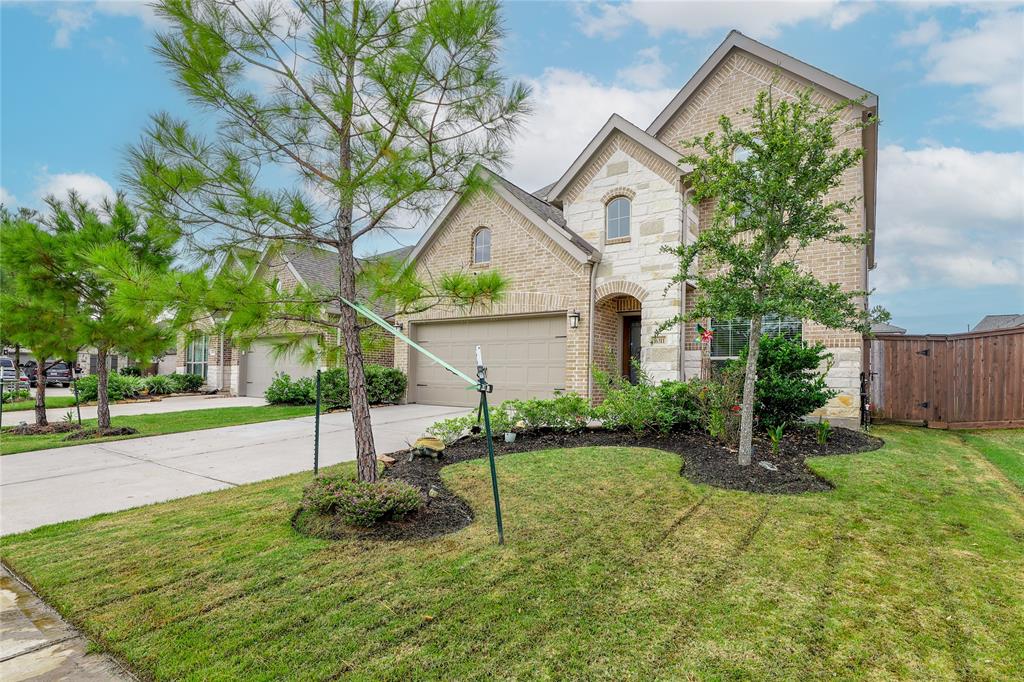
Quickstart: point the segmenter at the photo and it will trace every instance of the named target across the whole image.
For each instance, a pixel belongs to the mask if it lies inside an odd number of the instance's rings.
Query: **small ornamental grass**
[[[363,527],[369,527],[381,522],[400,519],[420,508],[422,501],[419,492],[413,487],[403,482],[390,480],[371,483],[361,482],[342,475],[319,477],[305,487],[301,505],[304,510],[327,515],[335,515],[348,524]]]

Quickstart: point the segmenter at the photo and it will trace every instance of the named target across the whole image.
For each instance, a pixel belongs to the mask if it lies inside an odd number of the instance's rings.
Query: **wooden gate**
[[[880,336],[867,341],[870,367],[869,392],[874,418],[879,421],[920,423],[936,428],[990,428],[1024,426],[1024,328],[947,335]]]

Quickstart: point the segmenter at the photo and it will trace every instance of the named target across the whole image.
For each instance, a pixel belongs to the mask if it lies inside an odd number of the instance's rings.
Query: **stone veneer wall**
[[[568,226],[602,252],[602,259],[597,272],[597,301],[611,294],[629,294],[640,300],[642,320],[641,364],[654,381],[679,378],[679,353],[680,331],[676,329],[664,332],[652,343],[652,336],[659,322],[680,313],[679,287],[674,285],[665,292],[677,267],[676,257],[660,252],[664,245],[679,245],[682,230],[683,200],[678,180],[678,170],[622,134],[617,133],[610,137],[569,188],[564,199],[563,208]],[[628,240],[606,240],[606,204],[618,195],[631,197],[631,233]]]
[[[739,126],[750,125],[751,116],[740,111],[745,107],[752,106],[758,93],[773,83],[776,96],[791,97],[808,83],[778,72],[775,67],[745,53],[733,52],[715,71],[684,107],[664,128],[658,137],[666,144],[683,152],[685,141],[718,129],[718,117],[725,113]],[[834,364],[828,376],[828,384],[841,393],[819,412],[826,417],[845,420],[859,418],[859,376],[862,369],[862,336],[853,330],[830,330],[809,322],[804,323],[804,340],[823,342],[834,355]],[[847,290],[866,290],[866,251],[864,247],[846,247],[830,244],[815,244],[803,252],[799,262],[826,282],[838,282]],[[863,196],[863,166],[859,165],[848,171],[830,199],[844,200]],[[851,234],[862,234],[864,230],[864,207],[861,201],[857,209],[842,220]],[[862,143],[859,131],[851,131],[839,138],[842,147],[859,147]],[[700,224],[710,223],[714,206],[712,202],[705,202],[700,208]],[[835,100],[825,93],[817,92],[814,99],[823,105],[832,104]],[[860,120],[860,109],[849,109],[847,115],[850,120]]]
[[[566,389],[586,397],[589,385],[588,351],[589,315],[588,306],[590,266],[577,260],[496,192],[486,191],[468,197],[448,216],[446,223],[417,259],[418,276],[426,280],[453,271],[478,271],[489,268],[498,270],[510,280],[509,292],[501,303],[469,311],[438,306],[420,314],[398,318],[415,334],[415,324],[421,321],[519,314],[578,311],[581,317],[577,329],[566,329]],[[472,235],[480,227],[491,228],[491,261],[483,266],[472,263]],[[395,366],[408,373],[410,349],[404,344],[396,341],[394,352]]]

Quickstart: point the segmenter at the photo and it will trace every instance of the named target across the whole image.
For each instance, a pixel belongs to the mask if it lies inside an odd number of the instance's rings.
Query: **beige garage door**
[[[472,377],[476,377],[475,346],[481,345],[490,383],[496,388],[488,400],[496,404],[503,400],[553,396],[555,391],[565,387],[566,318],[564,314],[540,317],[504,318],[490,320],[419,323],[413,325],[414,339],[437,356],[452,364]],[[479,394],[465,388],[465,382],[418,353],[410,351],[410,401],[429,404],[476,406]]]
[[[297,351],[293,356],[275,357],[272,351],[275,342],[280,343],[279,339],[256,340],[243,357],[243,383],[242,391],[243,395],[257,397],[263,396],[265,391],[277,373],[286,373],[293,379],[301,377],[314,376],[317,368],[299,362]],[[311,336],[308,341],[312,343],[315,338]]]

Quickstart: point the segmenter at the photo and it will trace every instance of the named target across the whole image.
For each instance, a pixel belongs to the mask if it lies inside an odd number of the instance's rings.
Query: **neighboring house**
[[[669,285],[679,260],[661,249],[691,242],[713,215],[713,201],[694,207],[688,200],[687,167],[678,163],[685,150],[681,142],[717,129],[719,116],[726,114],[741,126],[751,118],[743,112],[779,73],[775,96],[788,96],[810,85],[821,103],[858,100],[845,114],[856,122],[877,116],[878,96],[733,31],[646,130],[614,114],[556,182],[532,193],[494,175],[491,190],[451,199],[410,255],[421,277],[453,270],[497,269],[511,279],[510,291],[500,304],[477,310],[437,309],[401,320],[416,340],[465,371],[474,371],[473,347],[481,343],[496,400],[550,395],[563,390],[597,399],[591,367],[628,375],[635,359],[654,381],[707,375],[714,363],[735,357],[746,341],[746,324],[713,320],[714,342],[701,346],[692,324],[651,337],[661,322],[690,308],[697,293],[692,285]],[[820,413],[855,423],[859,416],[859,377],[862,370],[862,335],[852,330],[830,330],[802,320],[767,320],[767,328],[825,344],[835,357],[827,382],[840,392]],[[864,162],[847,172],[835,198],[864,197],[855,213],[844,218],[850,233],[874,236],[877,141],[875,126],[843,134],[841,145],[865,148]],[[473,406],[478,398],[454,377],[399,342],[394,353],[397,366],[409,372],[408,401]],[[874,266],[873,247],[818,244],[805,251],[803,264],[825,281],[838,282],[849,290],[867,290],[867,271]]]
[[[313,376],[317,368],[304,363],[297,355],[279,357],[274,351],[276,345],[281,343],[285,335],[303,331],[303,327],[291,324],[279,331],[269,330],[244,350],[235,346],[230,340],[219,334],[201,336],[187,343],[182,335],[175,356],[175,372],[197,374],[204,377],[206,387],[235,395],[262,396],[277,373],[285,373],[293,378]],[[267,248],[263,252],[254,275],[272,281],[276,279],[284,291],[301,284],[313,290],[337,291],[339,278],[336,253],[302,244],[288,243],[276,248]],[[363,332],[365,362],[393,366],[393,346],[390,341],[382,342],[378,333],[371,329]],[[309,326],[306,342],[342,346],[340,333],[329,333],[325,329]],[[405,259],[410,248],[401,248],[377,257]],[[329,317],[340,314],[336,306],[328,306],[323,313]],[[231,267],[230,261],[222,267]]]
[[[907,330],[904,328],[887,323],[873,323],[871,326],[871,332],[873,336],[896,335],[905,335]]]
[[[1024,327],[1024,314],[1007,314],[1005,315],[987,315],[978,322],[971,331],[977,332]]]

